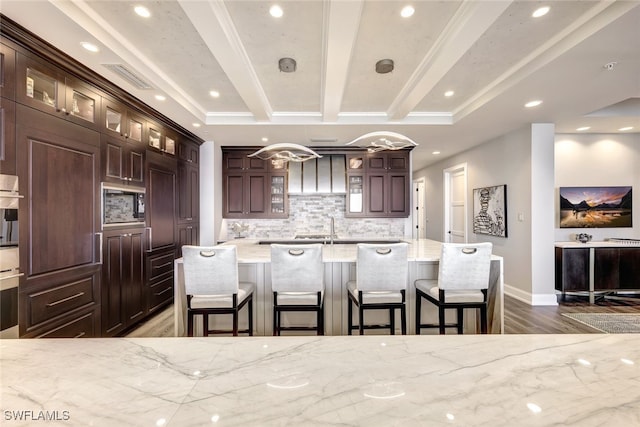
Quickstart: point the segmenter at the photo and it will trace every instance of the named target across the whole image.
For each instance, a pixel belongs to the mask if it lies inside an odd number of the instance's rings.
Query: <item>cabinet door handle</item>
[[[99,236],[99,264],[102,265],[103,263],[103,233],[101,232],[97,232],[99,233],[95,233]]]
[[[84,292],[80,292],[76,294],[59,300],[51,303],[46,304],[47,307],[52,307],[62,303],[66,302],[84,295]]]
[[[145,251],[148,252],[152,252],[152,227],[145,227],[145,228],[148,232],[148,249]]]
[[[75,338],[79,338],[83,337],[86,333],[87,332],[82,332],[77,335],[73,337]]]
[[[163,294],[167,292],[167,291],[171,291],[173,289],[170,287],[160,292],[154,293],[156,297],[157,296],[161,295]]]
[[[154,266],[153,265],[153,269],[160,269],[164,268],[168,266],[170,266],[174,263],[171,261],[160,265]]]

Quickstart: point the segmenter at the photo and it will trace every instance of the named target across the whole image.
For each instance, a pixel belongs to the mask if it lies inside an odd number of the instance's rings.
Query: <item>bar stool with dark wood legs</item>
[[[365,329],[384,329],[389,328],[391,335],[395,334],[395,311],[400,309],[401,323],[401,333],[406,335],[406,312],[405,297],[408,278],[408,243],[380,244],[362,244],[357,244],[356,280],[347,282],[348,302],[348,334],[352,335],[352,330],[357,329],[362,336]],[[364,324],[364,312],[373,310],[389,310],[389,324]],[[353,306],[358,307],[358,325],[353,326]]]
[[[438,276],[438,280],[419,279],[415,281],[416,297],[416,334],[420,334],[422,328],[438,328],[440,334],[445,334],[445,328],[456,328],[459,335],[463,333],[464,309],[475,309],[480,311],[481,333],[487,334],[487,293],[489,284],[492,244],[488,243],[463,244],[447,243],[442,244]],[[421,299],[424,298],[438,307],[438,316],[439,320],[437,324],[422,324],[421,319]],[[457,310],[457,323],[445,324],[445,310]]]
[[[195,315],[203,315],[203,335],[229,333],[236,336],[240,333],[246,333],[253,336],[253,307],[252,300],[255,284],[248,282],[239,282],[236,246],[217,246],[211,247],[189,246],[183,246],[182,250],[184,266],[184,281],[187,298],[188,336],[193,336],[193,320]],[[209,315],[232,314],[232,330],[209,329]],[[240,310],[247,305],[248,319],[248,328],[243,330],[238,329],[238,318]]]
[[[325,285],[324,280],[323,245],[319,244],[299,245],[293,245],[271,244],[271,280],[273,295],[273,335],[280,335],[282,331],[316,331],[318,335],[324,335],[324,297]],[[283,326],[281,320],[282,312],[310,312],[316,312],[316,326],[293,325]]]

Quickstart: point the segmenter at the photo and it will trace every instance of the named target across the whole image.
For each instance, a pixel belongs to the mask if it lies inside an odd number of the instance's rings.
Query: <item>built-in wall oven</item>
[[[103,228],[117,226],[144,226],[145,220],[145,188],[126,187],[103,183],[102,186],[102,222]]]

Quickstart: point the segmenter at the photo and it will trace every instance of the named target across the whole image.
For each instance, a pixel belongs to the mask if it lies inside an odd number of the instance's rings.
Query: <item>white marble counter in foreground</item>
[[[342,337],[163,338],[55,340],[0,340],[2,426],[34,425],[87,426],[292,426],[428,426],[449,425],[472,426],[640,426],[640,335],[581,335],[360,336]],[[15,421],[30,410],[31,417],[56,415],[61,421]]]

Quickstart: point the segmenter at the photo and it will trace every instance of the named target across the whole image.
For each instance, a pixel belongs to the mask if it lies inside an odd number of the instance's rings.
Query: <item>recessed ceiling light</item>
[[[401,9],[401,15],[403,18],[407,18],[413,16],[415,9],[410,5],[408,5]]]
[[[150,11],[145,7],[139,5],[134,8],[135,13],[142,17],[147,18],[149,18],[151,15]]]
[[[91,43],[87,42],[81,42],[81,46],[85,49],[91,52],[98,52],[99,50],[99,48],[95,45]]]
[[[278,5],[272,5],[269,11],[272,17],[279,18],[283,16],[283,9]]]
[[[155,99],[161,101],[167,100],[165,99],[167,98],[163,95],[155,95]]]
[[[634,128],[631,126],[626,126],[628,127],[624,127],[617,129],[620,131],[626,131],[631,130]]]
[[[202,125],[199,123],[193,123],[193,126],[197,128],[198,128]]]
[[[585,131],[590,129],[590,126],[583,126],[585,127],[580,127],[575,130],[577,131]]]
[[[218,98],[220,95],[221,94],[217,91],[213,90],[209,92],[210,96],[215,97],[213,98]]]
[[[527,102],[525,105],[525,107],[530,108],[538,106],[543,103],[542,102],[541,100],[532,100],[534,101]]]
[[[268,142],[269,140],[269,138],[265,137],[263,137],[261,138],[262,142]]]
[[[446,97],[450,97],[453,96],[455,92],[451,90],[449,90],[444,93],[445,98]]]
[[[440,151],[433,151],[432,153],[433,155],[437,155],[440,154]]]
[[[537,9],[532,13],[532,17],[536,18],[541,17],[545,15],[549,12],[550,8],[551,7],[545,6]]]

